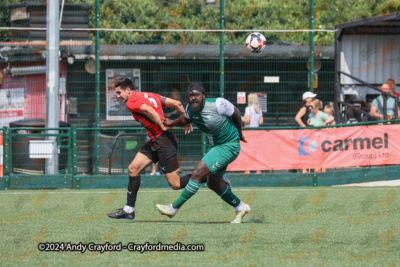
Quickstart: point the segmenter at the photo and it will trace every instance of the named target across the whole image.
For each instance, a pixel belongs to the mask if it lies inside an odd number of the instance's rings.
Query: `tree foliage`
[[[20,2],[20,0],[1,0],[0,3],[0,27],[11,27],[10,14],[8,7],[11,4],[15,4]],[[11,36],[11,32],[6,30],[0,30],[0,39],[3,40],[10,37]]]
[[[101,3],[101,27],[107,28],[146,29],[220,29],[220,18],[219,0],[215,5],[207,5],[205,0],[140,1],[136,0],[108,0]],[[236,30],[293,30],[310,29],[310,0],[286,0],[282,1],[270,0],[225,0],[224,15],[225,29]],[[314,0],[314,29],[334,30],[336,24],[389,13],[399,10],[400,0],[338,0],[334,2],[326,0]],[[149,44],[217,44],[219,40],[219,33],[215,32],[139,32],[112,32],[102,33],[102,42],[120,44],[144,43]],[[301,44],[309,44],[309,32],[263,32],[270,44],[280,40]],[[225,44],[242,44],[250,32],[226,32],[225,37]],[[334,45],[334,33],[319,32],[314,35],[315,45]]]
[[[194,29],[199,30],[220,28],[220,0],[214,5],[208,5],[205,0],[100,0],[100,28],[129,29]],[[236,30],[304,30],[310,28],[310,0],[305,0],[225,0],[225,29]],[[337,0],[333,2],[328,0],[314,0],[314,29],[334,30],[336,24],[399,11],[400,7],[400,0]],[[111,31],[101,32],[101,43],[106,44],[218,44],[220,34],[216,32],[147,32],[130,30],[125,32]],[[306,45],[309,41],[309,32],[264,32],[269,44],[282,40]],[[225,37],[225,44],[242,44],[250,32],[226,32]],[[319,32],[314,35],[314,45],[334,45],[334,33]],[[4,12],[10,3],[21,2],[16,0],[0,0],[0,19],[2,26],[7,25],[8,12]],[[93,8],[90,12],[90,27],[95,27],[95,0],[66,0],[67,3],[79,3],[92,4]]]

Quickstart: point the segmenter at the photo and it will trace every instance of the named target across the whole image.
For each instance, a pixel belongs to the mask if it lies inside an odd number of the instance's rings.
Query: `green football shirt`
[[[238,131],[234,124],[230,118],[234,112],[234,107],[232,103],[227,100],[223,98],[206,98],[204,106],[202,110],[198,113],[191,112],[187,104],[186,111],[186,117],[196,124],[199,129],[204,132],[208,138],[211,145],[220,145],[229,142],[236,141],[240,139]]]

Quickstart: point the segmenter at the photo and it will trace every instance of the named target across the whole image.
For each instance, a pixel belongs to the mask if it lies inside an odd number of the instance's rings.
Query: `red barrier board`
[[[311,169],[375,165],[400,164],[400,125],[374,125],[372,126],[358,126],[338,128],[329,128],[317,130],[313,129],[285,130],[259,130],[243,131],[248,143],[241,142],[241,151],[239,157],[232,163],[228,167],[228,171],[261,170]]]

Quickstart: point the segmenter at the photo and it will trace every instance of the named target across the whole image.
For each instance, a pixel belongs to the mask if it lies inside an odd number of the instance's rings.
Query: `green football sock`
[[[236,207],[240,205],[241,200],[235,195],[233,193],[230,187],[226,184],[225,185],[222,191],[219,193],[218,194],[225,202],[232,206],[236,208]]]
[[[178,209],[191,197],[197,192],[201,184],[191,179],[190,179],[188,183],[185,187],[180,195],[172,204],[173,207],[177,209]]]

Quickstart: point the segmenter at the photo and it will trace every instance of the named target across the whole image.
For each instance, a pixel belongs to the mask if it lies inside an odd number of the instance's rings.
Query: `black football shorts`
[[[159,162],[161,169],[164,171],[162,172],[167,174],[179,169],[179,164],[177,156],[178,143],[176,137],[168,130],[154,140],[156,141],[150,141],[141,148],[140,153],[145,155],[155,163]]]

